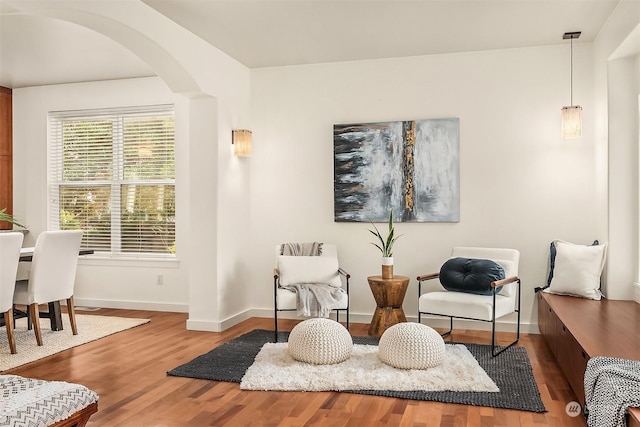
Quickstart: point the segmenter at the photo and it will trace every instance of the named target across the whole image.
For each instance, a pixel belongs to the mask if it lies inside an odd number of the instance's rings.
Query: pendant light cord
[[[573,106],[572,87],[572,79],[573,59],[573,38],[571,38],[570,41],[570,102],[571,100],[570,105]]]

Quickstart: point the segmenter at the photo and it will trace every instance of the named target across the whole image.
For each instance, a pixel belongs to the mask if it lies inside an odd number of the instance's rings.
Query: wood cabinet
[[[555,337],[557,349],[556,358],[572,389],[576,395],[580,403],[584,406],[585,399],[584,390],[584,375],[588,360],[586,353],[564,324],[558,319],[556,325],[557,328]]]
[[[640,409],[638,408],[630,408],[629,410],[628,427],[640,427]]]
[[[13,178],[12,139],[12,93],[11,89],[0,87],[0,209],[6,208],[8,213],[13,213]],[[0,230],[12,229],[12,225],[9,223],[0,221]]]
[[[545,337],[545,339],[571,387],[581,404],[584,404],[584,389],[583,380],[588,358],[580,345],[554,311],[547,300],[548,295],[541,292],[537,293],[538,307],[538,323],[541,334]]]
[[[538,305],[538,322],[540,331],[551,349],[568,382],[581,404],[584,405],[584,375],[588,360],[596,356],[607,356],[625,359],[640,360],[640,335],[637,328],[640,324],[640,304],[633,301],[605,300],[598,301],[575,297],[547,294],[538,291],[537,297]]]
[[[542,292],[538,292],[537,296],[538,304],[538,324],[540,332],[545,338],[555,358],[557,358],[557,340],[556,336],[557,332],[557,318],[543,296]]]

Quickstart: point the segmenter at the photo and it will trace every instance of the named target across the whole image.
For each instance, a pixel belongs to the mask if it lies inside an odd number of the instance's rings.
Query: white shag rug
[[[37,346],[34,330],[27,330],[27,318],[16,319],[15,337],[17,354],[10,353],[5,326],[0,327],[0,372],[8,370],[54,354],[70,348],[78,346],[118,332],[150,322],[148,319],[124,318],[120,317],[76,314],[76,321],[78,329],[78,335],[73,336],[67,313],[62,313],[63,330],[55,332],[50,330],[50,320],[46,318],[40,319],[43,342],[43,346]]]
[[[378,346],[354,344],[352,356],[342,363],[331,365],[315,365],[299,362],[290,357],[287,351],[287,343],[268,343],[263,346],[241,381],[240,388],[246,390],[309,391],[380,390],[409,391],[451,391],[498,392],[499,388],[480,366],[473,356],[464,345],[454,344],[447,344],[445,358],[442,365],[424,370],[408,370],[398,369],[385,364],[378,359]]]

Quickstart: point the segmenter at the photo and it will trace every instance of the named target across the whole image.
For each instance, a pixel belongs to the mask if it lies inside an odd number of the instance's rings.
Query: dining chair
[[[16,345],[14,331],[13,302],[14,292],[16,281],[16,277],[20,254],[20,249],[22,245],[24,236],[21,232],[10,232],[6,233],[0,233],[0,312],[4,312],[4,320],[11,354],[16,354]]]
[[[38,346],[42,346],[42,341],[38,305],[61,300],[66,300],[68,313],[73,335],[77,335],[77,330],[73,300],[74,287],[78,256],[82,237],[82,230],[62,230],[60,231],[45,231],[39,234],[36,241],[28,280],[21,280],[16,283],[14,298],[14,304],[28,306],[28,315],[33,321],[34,329]]]

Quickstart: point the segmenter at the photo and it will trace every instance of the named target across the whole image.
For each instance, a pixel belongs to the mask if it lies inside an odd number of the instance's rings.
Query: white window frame
[[[127,184],[142,185],[171,185],[175,187],[175,179],[135,180],[124,180],[124,155],[123,121],[125,117],[168,114],[173,116],[175,121],[175,105],[155,105],[138,107],[63,111],[49,112],[48,119],[48,202],[49,212],[48,230],[60,230],[60,195],[59,191],[61,187],[111,186],[111,252],[98,253],[99,257],[105,257],[113,259],[139,259],[176,260],[176,254],[147,252],[139,253],[121,252],[122,244],[120,229],[122,219],[121,204],[122,197],[120,187]],[[62,135],[58,131],[61,127],[62,121],[72,119],[100,119],[100,116],[112,118],[116,115],[113,127],[113,178],[109,181],[79,181],[75,182],[63,181],[64,166],[55,160],[62,156]],[[175,138],[174,140],[174,154],[175,152]]]

